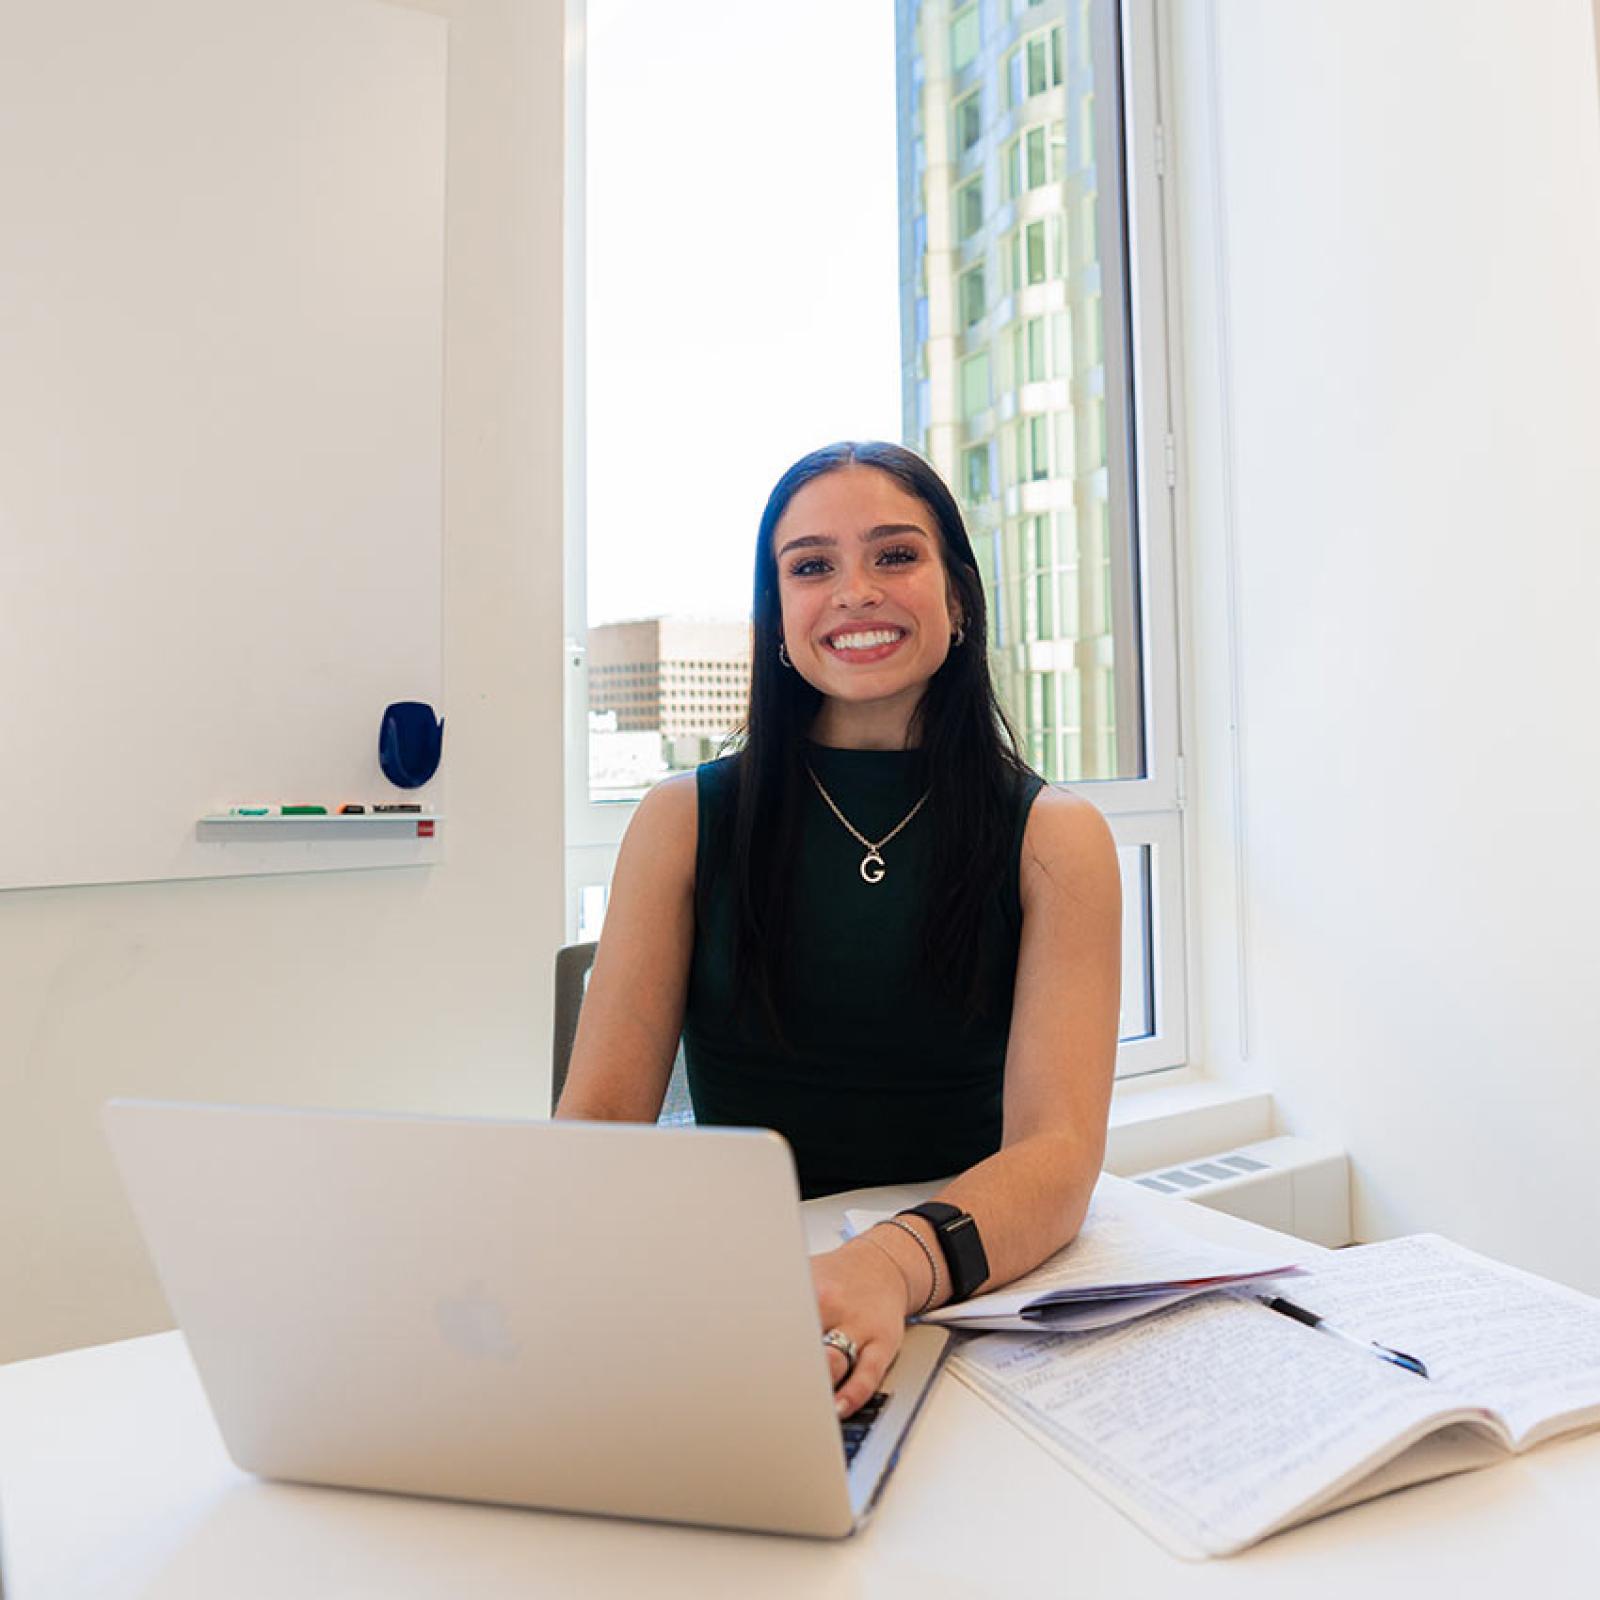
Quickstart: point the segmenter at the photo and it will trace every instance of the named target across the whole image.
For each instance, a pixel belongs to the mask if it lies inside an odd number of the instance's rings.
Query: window
[[[1027,187],[1031,190],[1042,186],[1048,181],[1049,176],[1047,156],[1047,133],[1045,127],[1038,126],[1028,130],[1025,136],[1026,154]]]
[[[1045,222],[1041,220],[1028,224],[1026,231],[1026,281],[1030,286],[1044,282],[1047,275],[1045,232]]]
[[[982,179],[978,178],[960,187],[956,192],[957,235],[959,240],[966,241],[980,231],[983,221],[983,206]]]
[[[1024,86],[1024,51],[1020,48],[1011,51],[1005,58],[1002,69],[1002,79],[1004,87],[1004,103],[1007,109],[1013,109],[1022,103],[1025,97]]]
[[[981,41],[979,7],[975,4],[952,17],[950,33],[950,68],[953,73],[960,73],[978,56]]]
[[[954,115],[955,147],[958,157],[975,147],[982,136],[981,94],[975,91],[956,104]]]
[[[1003,275],[1002,279],[1006,293],[1015,294],[1022,286],[1023,281],[1022,266],[1022,236],[1020,231],[1014,231],[1006,236],[1001,246]]]
[[[1058,25],[1048,30],[1042,30],[1025,38],[1017,49],[1018,73],[1028,97],[1042,94],[1064,83],[1064,27]]]
[[[1049,448],[1050,420],[1047,416],[1039,415],[1027,419],[1027,445],[1028,477],[1032,480],[1040,480],[1050,476],[1050,452]]]
[[[966,329],[981,321],[986,312],[984,269],[981,264],[962,275],[958,282],[958,301],[961,326]]]
[[[1006,518],[985,559],[996,566],[991,589],[997,683],[1033,757],[1049,778],[1084,784],[1113,821],[1128,887],[1130,967],[1125,1027],[1144,1030],[1137,1045],[1125,1038],[1122,1060],[1151,1064],[1182,1058],[1181,968],[1169,965],[1181,917],[1175,760],[1176,668],[1167,627],[1147,622],[1172,593],[1170,501],[1160,490],[1135,500],[1133,440],[1141,428],[1156,440],[1166,428],[1165,296],[1158,256],[1131,263],[1125,252],[1129,200],[1139,184],[1161,203],[1153,162],[1153,70],[1150,0],[1081,0],[1020,39],[999,64],[1000,114],[1050,95],[1049,111],[1000,146],[999,179],[1003,202],[1055,188],[1066,207],[1025,216],[1000,242],[996,270],[1005,293],[1052,291],[1049,313],[1026,315],[988,334],[968,324],[961,359],[971,359],[977,339],[990,346],[990,407],[1020,406],[1020,386],[1074,379],[1028,396],[1027,408],[997,436],[998,461],[1008,493]],[[975,524],[993,513],[989,503],[967,502]],[[1141,356],[1135,356],[1134,325],[1142,326]],[[1090,180],[1076,191],[1066,186],[1081,172]],[[1135,84],[1131,113],[1123,93]]]
[[[963,483],[966,499],[974,502],[986,499],[989,494],[989,451],[987,445],[967,449],[963,454]]]
[[[1046,326],[1043,318],[1037,317],[1028,320],[1025,326],[1025,347],[1024,382],[1041,382],[1048,376],[1046,350]]]
[[[740,711],[748,666],[672,639],[607,656],[603,628],[612,620],[705,612],[699,595],[620,597],[618,578],[645,570],[650,549],[603,457],[621,436],[645,454],[641,471],[665,474],[708,421],[748,411],[768,435],[744,449],[772,452],[772,408],[730,404],[730,378],[781,378],[783,427],[801,440],[850,435],[896,438],[931,455],[962,501],[989,595],[995,684],[1032,758],[1050,780],[1082,785],[1111,821],[1127,896],[1122,1072],[1172,1065],[1184,1059],[1184,981],[1171,507],[1163,478],[1135,466],[1163,458],[1170,384],[1161,244],[1167,203],[1154,168],[1155,0],[1084,0],[1048,9],[1015,0],[986,19],[1031,22],[979,84],[985,13],[973,2],[946,10],[948,35],[894,25],[918,9],[828,0],[748,11],[766,69],[748,73],[753,43],[688,12],[622,0],[587,0],[591,27],[577,43],[569,132],[571,328],[569,416],[587,420],[573,450],[569,591],[569,930],[592,932],[629,802],[591,803],[582,746],[591,714],[608,754],[605,791],[621,797],[706,754],[703,741],[682,732],[704,708],[727,720]],[[696,248],[680,267],[656,251],[648,294],[637,278],[637,240],[674,237],[673,197],[639,190],[635,154],[645,140],[686,161],[751,124],[774,130],[713,204],[697,216]],[[800,249],[785,197],[846,166],[874,186],[876,209],[836,220],[854,242],[849,269]],[[714,610],[748,608],[748,529],[758,506],[697,506],[706,552],[696,572],[738,571],[740,593]],[[732,354],[704,333],[729,323],[733,282],[767,305],[841,293],[801,327],[779,318]],[[922,135],[942,127],[964,181],[938,193]],[[852,38],[821,86],[802,44],[820,32]],[[1031,194],[1024,213],[978,258],[998,209]],[[789,403],[814,373],[823,402],[807,413]],[[948,233],[930,250],[930,206],[949,209]],[[873,132],[887,105],[898,118],[892,149]],[[710,547],[722,526],[740,530],[727,557]],[[654,545],[670,547],[683,530],[651,529]],[[684,69],[665,76],[654,67],[669,52]],[[689,388],[705,374],[720,375],[721,390]],[[732,273],[705,274],[705,259],[728,262]]]
[[[1030,96],[1044,93],[1050,86],[1050,70],[1048,39],[1043,36],[1035,36],[1026,44],[1027,74],[1027,91]]]
[[[990,360],[987,353],[980,353],[965,360],[961,368],[961,413],[964,420],[970,420],[989,407]]]

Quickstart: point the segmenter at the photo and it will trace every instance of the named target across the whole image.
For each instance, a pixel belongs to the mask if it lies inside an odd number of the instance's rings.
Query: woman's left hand
[[[823,1330],[838,1328],[854,1341],[858,1352],[855,1369],[846,1380],[845,1355],[829,1346],[827,1354],[836,1392],[836,1407],[841,1418],[855,1412],[878,1389],[903,1340],[907,1310],[907,1282],[893,1259],[862,1238],[810,1258]]]

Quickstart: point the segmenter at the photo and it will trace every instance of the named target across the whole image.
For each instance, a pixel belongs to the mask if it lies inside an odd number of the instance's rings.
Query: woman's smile
[[[824,647],[839,660],[855,665],[871,664],[885,659],[899,648],[907,636],[906,630],[895,626],[874,625],[868,626],[850,625],[836,630],[823,640]]]

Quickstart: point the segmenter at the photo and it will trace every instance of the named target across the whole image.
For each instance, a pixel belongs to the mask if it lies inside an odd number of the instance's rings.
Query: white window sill
[[[1104,1168],[1113,1174],[1127,1175],[1185,1162],[1271,1137],[1274,1133],[1272,1096],[1265,1091],[1239,1089],[1187,1068],[1119,1082],[1113,1094]]]

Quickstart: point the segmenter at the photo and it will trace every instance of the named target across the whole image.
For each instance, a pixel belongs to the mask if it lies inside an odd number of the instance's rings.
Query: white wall
[[[446,356],[444,667],[451,805],[446,863],[430,869],[0,893],[0,1361],[168,1325],[98,1131],[98,1105],[112,1093],[529,1115],[547,1108],[550,957],[561,936],[561,359],[562,7],[559,0],[415,0],[415,7],[450,18]]]
[[[1194,695],[1200,1057],[1217,1074],[1274,1091],[1285,1129],[1342,1138],[1352,1155],[1357,1236],[1430,1229],[1600,1292],[1593,1172],[1600,1153],[1600,938],[1600,722],[1593,709],[1600,654],[1600,122],[1590,0],[1187,0],[1172,7],[1189,431],[1186,470]]]

